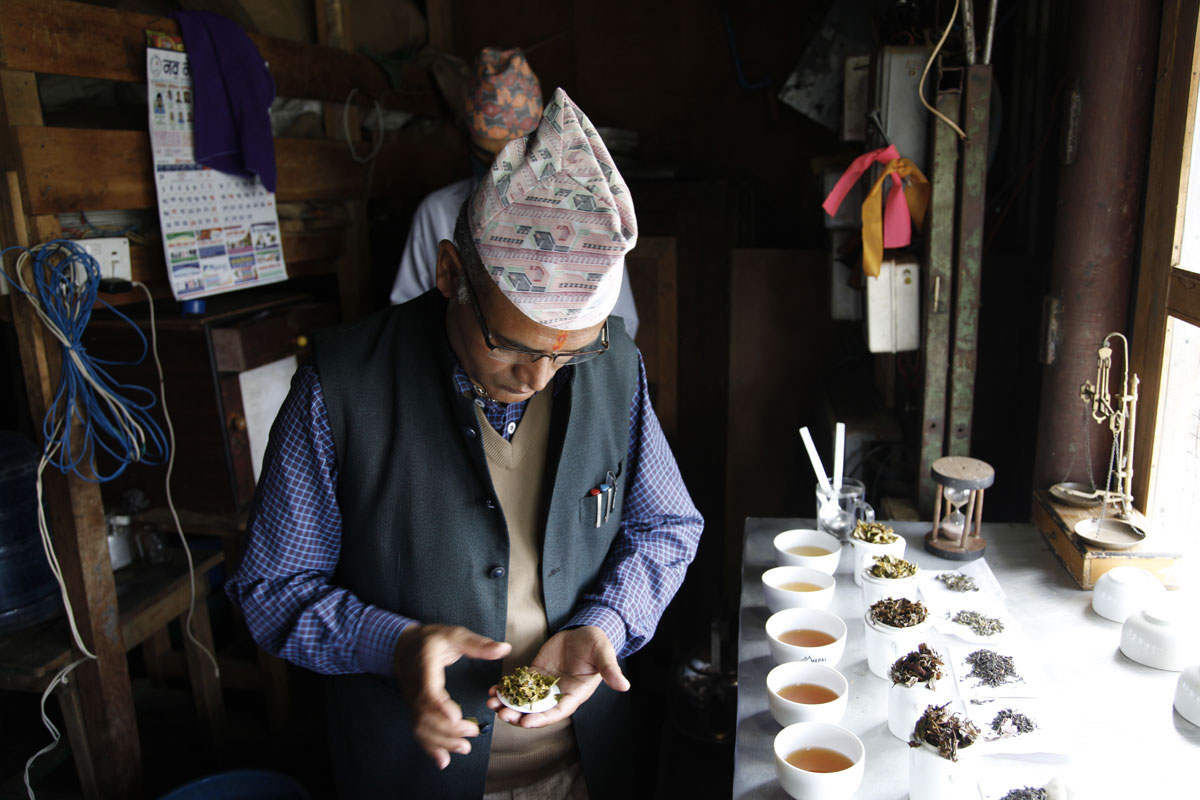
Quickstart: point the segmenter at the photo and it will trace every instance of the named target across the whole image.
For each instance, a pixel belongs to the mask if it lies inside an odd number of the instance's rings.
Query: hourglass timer
[[[925,547],[927,551],[951,560],[968,561],[981,557],[986,547],[981,531],[984,490],[994,483],[994,469],[984,461],[968,457],[952,456],[938,459],[931,465],[931,474],[937,488],[932,529],[925,537]],[[946,506],[947,512],[943,518],[943,502]]]

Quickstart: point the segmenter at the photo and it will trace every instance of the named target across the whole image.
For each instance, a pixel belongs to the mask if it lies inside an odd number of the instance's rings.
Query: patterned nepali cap
[[[465,96],[465,111],[470,132],[478,138],[500,140],[505,142],[534,130],[542,113],[542,96],[539,82],[524,55],[520,49],[501,50],[494,48],[484,48],[477,59],[475,72]]]
[[[539,324],[561,330],[577,330],[593,326],[609,316],[621,289],[624,254],[636,245],[637,227],[632,199],[607,149],[588,119],[559,87],[554,94],[535,133],[509,142],[471,195],[468,218],[471,233],[483,265],[502,292],[525,315]]]

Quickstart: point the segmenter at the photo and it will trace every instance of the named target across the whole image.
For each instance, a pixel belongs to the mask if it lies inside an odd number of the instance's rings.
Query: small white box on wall
[[[907,258],[882,261],[879,277],[866,276],[866,312],[868,349],[872,352],[892,353],[919,349],[920,342],[919,264],[915,259]]]

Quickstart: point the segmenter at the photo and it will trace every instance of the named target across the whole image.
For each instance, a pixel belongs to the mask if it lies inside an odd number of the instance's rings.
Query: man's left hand
[[[556,706],[543,713],[523,714],[504,706],[496,696],[497,687],[493,686],[489,691],[488,707],[497,711],[497,717],[505,722],[527,728],[537,728],[552,724],[568,717],[583,703],[590,698],[602,680],[613,690],[623,692],[630,688],[630,684],[620,669],[613,646],[604,632],[597,626],[585,626],[559,632],[546,641],[531,664],[539,672],[559,677],[558,686],[562,693]]]

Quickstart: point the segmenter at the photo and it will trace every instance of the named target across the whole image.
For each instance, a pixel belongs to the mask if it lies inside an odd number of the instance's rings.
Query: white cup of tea
[[[764,572],[762,578],[765,604],[772,613],[788,608],[828,608],[833,598],[836,581],[832,576],[811,567],[786,566],[773,568]]]
[[[784,727],[774,739],[774,749],[776,774],[781,786],[788,795],[796,800],[840,800],[851,797],[861,785],[865,768],[865,749],[860,739],[848,730],[837,725],[821,722],[802,722]]]
[[[844,715],[848,704],[848,681],[839,671],[825,664],[806,662],[788,662],[775,667],[767,674],[768,703],[772,716],[780,725],[785,726],[801,722],[817,722],[838,723]]]
[[[781,532],[774,539],[776,562],[779,566],[798,566],[814,568],[831,575],[837,570],[843,545],[838,539],[821,531],[809,529],[794,529]]]
[[[848,630],[846,624],[839,616],[826,610],[811,608],[791,608],[775,613],[767,619],[765,626],[770,651],[777,665],[792,661],[802,661],[835,665],[844,654]]]

